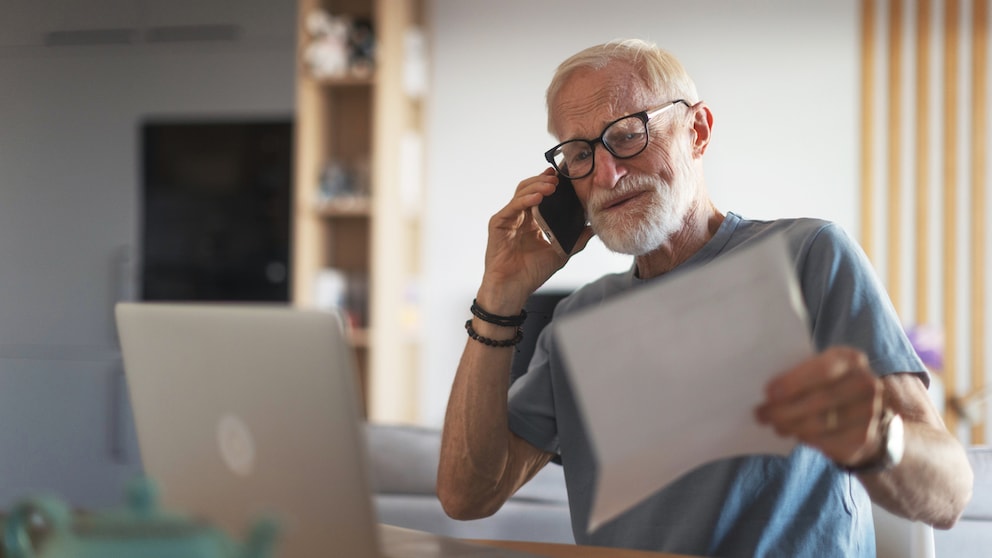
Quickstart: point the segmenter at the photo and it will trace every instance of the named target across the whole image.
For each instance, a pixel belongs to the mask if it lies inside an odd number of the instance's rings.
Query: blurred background
[[[835,220],[866,247],[908,327],[933,323],[948,344],[941,372],[951,395],[979,392],[988,376],[984,269],[990,243],[982,222],[989,171],[982,163],[987,153],[987,43],[968,1],[949,14],[945,2],[933,2],[929,16],[897,2],[784,0],[678,2],[666,0],[345,1],[233,0],[2,0],[0,26],[0,395],[1,504],[37,488],[56,490],[81,505],[102,505],[117,498],[121,479],[140,469],[112,315],[114,302],[133,299],[279,301],[308,306],[350,304],[318,297],[329,288],[372,299],[367,339],[355,338],[367,374],[369,419],[438,426],[465,337],[463,325],[481,276],[488,217],[506,203],[519,180],[544,170],[543,152],[556,142],[545,131],[544,89],[558,62],[585,46],[625,36],[653,40],[682,60],[714,114],[714,137],[706,159],[707,184],[718,208],[755,219],[806,216]],[[316,8],[374,21],[378,72],[392,58],[395,76],[319,76],[301,59],[314,38],[305,17]],[[364,145],[376,154],[350,171],[355,182],[371,181],[370,207],[334,206],[312,215],[312,201],[336,188],[329,154],[361,127],[374,130]],[[365,283],[322,259],[309,263],[302,234],[328,234],[357,220],[369,220],[373,239],[356,241],[373,278]],[[628,268],[630,259],[608,253],[596,240],[545,286],[550,291],[568,291],[604,273]],[[394,294],[377,300],[377,260],[401,257],[409,263]],[[983,442],[988,409],[951,425],[965,441]],[[412,123],[389,143],[387,121],[396,114]],[[311,141],[322,143],[313,169],[299,164]],[[413,99],[415,108],[395,113],[390,97]],[[387,26],[391,9],[404,12],[399,32]],[[301,224],[315,219],[321,232],[300,233]],[[375,189],[394,170],[395,190]],[[413,225],[381,232],[393,218]],[[354,110],[372,111],[354,124]]]

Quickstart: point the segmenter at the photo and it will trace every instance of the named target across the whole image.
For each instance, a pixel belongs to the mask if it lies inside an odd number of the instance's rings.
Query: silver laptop
[[[160,484],[164,507],[204,519],[242,540],[253,522],[264,515],[275,516],[282,528],[277,549],[278,558],[350,557],[437,558],[509,556],[531,556],[526,554],[393,530],[386,533],[387,552],[381,550],[368,477],[366,449],[359,416],[353,353],[345,341],[340,318],[333,313],[268,306],[143,303],[119,303],[115,310],[142,461],[147,474]]]
[[[139,303],[119,303],[115,310],[142,461],[147,474],[160,484],[164,506],[209,520],[238,538],[245,536],[254,520],[271,513],[282,526],[279,557],[296,558],[330,555],[363,557],[377,555],[376,526],[365,465],[365,448],[360,429],[351,349],[345,343],[340,319],[333,313],[292,310],[286,307]]]

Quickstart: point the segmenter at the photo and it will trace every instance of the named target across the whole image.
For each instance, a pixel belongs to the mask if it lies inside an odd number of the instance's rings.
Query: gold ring
[[[830,432],[837,428],[838,418],[838,414],[836,408],[831,408],[826,412],[825,417],[825,431]]]

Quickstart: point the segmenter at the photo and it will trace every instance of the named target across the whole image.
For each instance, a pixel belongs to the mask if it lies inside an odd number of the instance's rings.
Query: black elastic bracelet
[[[472,326],[472,320],[470,319],[465,322],[465,327],[469,337],[474,340],[489,346],[501,348],[514,346],[521,342],[523,338],[523,334],[522,329],[518,327],[515,335],[512,339],[497,340],[482,336],[476,332]]]
[[[493,314],[486,311],[479,306],[476,299],[473,299],[471,310],[472,314],[485,322],[499,326],[510,327],[518,327],[524,324],[527,316],[526,310],[521,310],[521,313],[515,316],[502,316]]]

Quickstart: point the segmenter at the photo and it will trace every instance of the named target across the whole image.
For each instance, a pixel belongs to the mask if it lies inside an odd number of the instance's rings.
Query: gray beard
[[[607,248],[616,253],[639,256],[649,253],[665,243],[683,228],[692,205],[692,196],[687,186],[668,188],[670,196],[663,198],[661,193],[656,191],[647,205],[633,214],[608,216],[598,213],[591,217],[591,224],[596,234]]]

